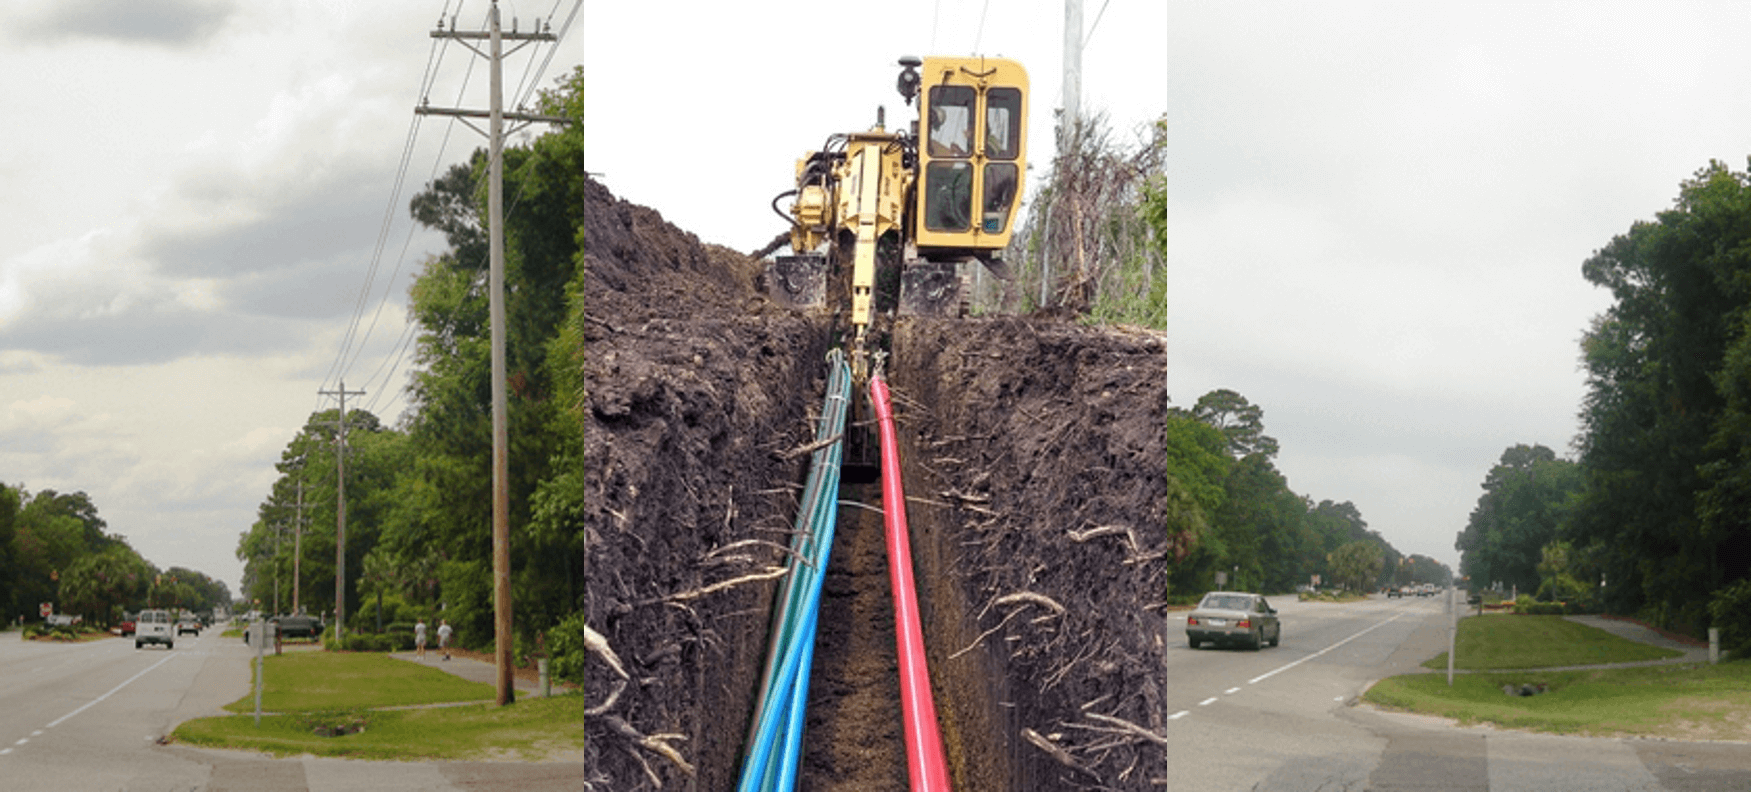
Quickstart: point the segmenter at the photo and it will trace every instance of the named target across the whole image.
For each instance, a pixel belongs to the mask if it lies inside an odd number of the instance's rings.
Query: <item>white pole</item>
[[[258,620],[254,631],[257,651],[255,689],[255,708],[254,719],[255,725],[258,729],[260,725],[262,707],[263,669],[263,650],[265,643],[265,620],[261,618],[258,612]]]
[[[1450,619],[1447,682],[1450,688],[1453,684],[1456,650],[1457,611],[1454,607],[1454,594],[1455,590],[1450,584],[1447,600],[1447,609]]]

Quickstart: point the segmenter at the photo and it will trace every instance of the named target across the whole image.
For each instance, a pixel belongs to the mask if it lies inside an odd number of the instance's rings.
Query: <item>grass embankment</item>
[[[1343,590],[1323,590],[1316,592],[1299,592],[1297,601],[1306,602],[1321,602],[1346,603],[1364,601],[1368,599],[1368,594],[1364,592]]]
[[[306,754],[373,759],[538,759],[552,753],[582,748],[583,696],[523,700],[503,709],[487,703],[432,706],[492,700],[494,687],[467,681],[433,668],[369,653],[301,652],[267,659],[263,697],[263,715],[260,728],[255,727],[253,692],[225,709],[246,714],[190,720],[173,732],[174,739],[203,746],[258,750],[278,755]],[[350,733],[324,737],[338,730]]]
[[[1505,727],[1599,736],[1624,734],[1684,739],[1751,740],[1751,662],[1716,665],[1676,664],[1630,668],[1558,671],[1536,670],[1456,675],[1450,688],[1444,674],[1411,674],[1381,680],[1364,693],[1364,699],[1377,705],[1455,719],[1465,724],[1490,723]],[[1625,662],[1672,657],[1682,653],[1631,641],[1557,617],[1488,616],[1461,620],[1457,639],[1458,669],[1527,669]],[[1503,691],[1506,686],[1545,685],[1547,692],[1531,696],[1509,696]],[[1445,652],[1423,665],[1445,669]]]
[[[1560,616],[1518,616],[1494,615],[1461,619],[1456,640],[1456,668],[1471,670],[1522,669],[1646,661],[1679,657],[1682,652],[1629,640],[1597,628],[1567,620]],[[1445,670],[1448,653],[1443,652],[1421,665],[1426,668]]]

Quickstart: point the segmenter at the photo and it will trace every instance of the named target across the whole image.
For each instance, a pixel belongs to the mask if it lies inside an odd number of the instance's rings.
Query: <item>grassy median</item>
[[[1449,688],[1444,674],[1411,674],[1381,680],[1366,692],[1364,699],[1377,705],[1454,719],[1467,724],[1484,722],[1511,728],[1598,736],[1625,735],[1708,740],[1751,740],[1751,661],[1716,665],[1678,664],[1589,671],[1542,671],[1459,674]],[[1509,696],[1503,686],[1546,685],[1548,692],[1531,696]]]
[[[1559,616],[1488,615],[1461,619],[1456,640],[1456,668],[1472,670],[1522,669],[1604,664],[1665,659],[1681,656],[1682,652],[1629,640],[1597,628],[1571,621]],[[1427,668],[1443,670],[1447,667],[1447,653],[1443,652],[1421,665]]]
[[[581,749],[583,742],[583,696],[523,700],[504,709],[488,703],[495,694],[493,686],[466,681],[437,669],[369,653],[301,652],[266,658],[263,711],[260,727],[255,726],[253,692],[225,708],[243,714],[197,719],[180,724],[172,735],[178,741],[211,747],[257,750],[277,755],[311,755],[374,759],[537,759]]]
[[[1504,727],[1596,736],[1629,735],[1699,740],[1751,740],[1751,661],[1718,665],[1670,664],[1629,668],[1556,671],[1536,669],[1627,662],[1675,657],[1682,653],[1632,641],[1558,617],[1488,616],[1460,620],[1457,642],[1458,669],[1535,669],[1531,670],[1457,674],[1450,688],[1443,673],[1410,674],[1380,680],[1363,695],[1366,701],[1384,707],[1455,719],[1465,724],[1488,723]],[[1528,686],[1545,691],[1534,695],[1509,695],[1504,688],[1522,691]],[[1446,652],[1423,665],[1445,670]]]

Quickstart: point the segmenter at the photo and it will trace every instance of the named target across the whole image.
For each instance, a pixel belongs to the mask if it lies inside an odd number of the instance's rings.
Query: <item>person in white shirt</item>
[[[427,626],[421,618],[417,622],[414,628],[414,638],[416,646],[416,655],[418,659],[423,661],[425,655],[425,651],[427,636]]]
[[[446,620],[441,620],[440,625],[437,631],[439,647],[443,652],[443,660],[447,660],[451,659],[450,652],[448,646],[453,630]]]

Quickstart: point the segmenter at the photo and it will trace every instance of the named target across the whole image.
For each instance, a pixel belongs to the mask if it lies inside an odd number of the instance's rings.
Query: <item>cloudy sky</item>
[[[1280,465],[1296,492],[1353,503],[1396,547],[1457,564],[1454,536],[1465,524],[1487,471],[1513,443],[1538,443],[1567,454],[1583,389],[1576,340],[1609,298],[1580,278],[1581,262],[1633,223],[1670,206],[1681,181],[1715,158],[1742,170],[1751,151],[1750,6],[1740,3],[1212,3],[1175,1],[1165,31],[1172,148],[1169,154],[1172,397],[1184,405],[1212,387],[1231,387],[1264,407],[1267,430],[1281,440]]]
[[[369,3],[266,0],[3,0],[0,4],[0,98],[15,111],[0,151],[0,339],[0,480],[32,490],[87,491],[106,520],[153,563],[201,570],[239,591],[243,568],[234,551],[270,486],[279,453],[312,411],[334,406],[317,395],[344,377],[348,390],[366,389],[363,404],[391,421],[406,404],[398,398],[406,367],[394,368],[409,275],[442,244],[427,234],[411,234],[404,207],[437,169],[463,160],[483,139],[443,119],[424,119],[408,147],[415,104],[485,106],[487,70],[457,45],[435,48],[430,34],[447,8],[465,29],[481,29],[487,6],[482,0],[377,0]],[[557,32],[575,2],[506,0],[503,14],[528,24],[553,12]],[[583,60],[576,23],[539,81],[542,87]],[[507,95],[535,76],[526,57],[507,63]],[[362,308],[361,343],[343,342]]]
[[[1263,407],[1292,488],[1316,499],[1350,500],[1398,548],[1456,563],[1452,542],[1501,450],[1519,441],[1568,450],[1581,388],[1575,340],[1607,299],[1579,278],[1580,262],[1614,235],[1670,204],[1679,181],[1714,158],[1743,168],[1751,143],[1745,48],[1751,10],[1738,3],[1300,3],[1085,0],[1084,108],[1105,112],[1120,135],[1165,112],[1170,120],[1170,395],[1184,406],[1212,388],[1232,388]],[[484,105],[484,70],[460,47],[436,48],[429,34],[440,16],[459,11],[462,28],[481,27],[485,0],[382,0],[366,3],[217,0],[1,0],[0,98],[19,111],[0,148],[0,345],[0,480],[32,489],[87,490],[111,525],[159,566],[191,566],[239,586],[236,540],[266,492],[279,451],[340,377],[387,421],[398,416],[406,280],[439,242],[408,227],[405,203],[431,176],[480,144],[473,132],[409,112],[424,95],[435,105]],[[588,2],[538,81],[586,66],[589,168],[620,196],[652,207],[706,241],[751,250],[784,228],[766,203],[788,185],[795,159],[832,133],[868,127],[879,104],[901,118],[894,63],[900,55],[984,53],[1018,58],[1030,69],[1033,153],[1048,150],[1052,109],[1061,103],[1062,0],[900,0],[869,9],[812,2]],[[564,23],[576,0],[504,0],[505,15]],[[534,79],[527,58],[507,66],[509,93]],[[359,311],[371,329],[362,345],[345,341]]]

